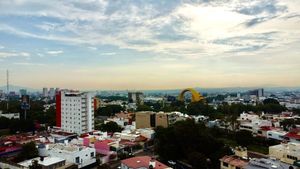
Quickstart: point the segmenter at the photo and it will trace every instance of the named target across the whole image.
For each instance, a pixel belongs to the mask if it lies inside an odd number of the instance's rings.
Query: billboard
[[[29,95],[22,95],[21,98],[21,109],[26,110],[30,109],[30,103],[29,105],[30,101],[29,103],[30,99],[29,101]]]

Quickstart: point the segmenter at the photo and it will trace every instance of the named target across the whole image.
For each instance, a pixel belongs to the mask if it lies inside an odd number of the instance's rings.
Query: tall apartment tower
[[[43,93],[43,97],[48,97],[48,88],[44,87],[42,91],[43,91],[42,95]]]
[[[136,103],[138,105],[143,105],[144,103],[144,96],[142,92],[128,92],[128,102],[131,103]]]
[[[63,131],[80,134],[92,131],[94,130],[94,100],[92,94],[88,92],[83,92],[64,90],[62,90],[56,93],[56,126],[61,128]]]
[[[54,88],[50,88],[48,94],[48,96],[52,99],[54,99],[56,93]]]

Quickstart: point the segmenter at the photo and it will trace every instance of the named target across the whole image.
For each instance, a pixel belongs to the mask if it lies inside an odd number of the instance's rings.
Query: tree
[[[117,113],[122,112],[120,111],[124,111],[124,108],[122,106],[118,105],[109,105],[105,107],[101,107],[96,111],[96,115],[99,116],[113,116]]]
[[[22,161],[30,159],[38,156],[38,148],[37,150],[35,142],[32,142],[22,145],[22,151],[20,153],[17,157],[18,161]]]
[[[187,109],[187,113],[190,115],[207,115],[207,116],[214,113],[214,109],[212,107],[205,103],[201,102],[190,102],[192,103],[188,104]]]
[[[239,130],[241,131],[236,132],[236,139],[235,137],[237,144],[238,144],[244,147],[246,147],[252,143],[253,139],[252,133],[249,131],[243,130]]]
[[[103,131],[110,132],[115,133],[113,132],[118,132],[122,131],[122,128],[116,123],[111,121],[109,122],[105,123],[107,124],[103,124],[100,126],[100,130]]]
[[[199,168],[203,167],[215,169],[219,166],[219,160],[224,154],[215,152],[223,152],[224,143],[216,138],[212,136],[208,129],[204,125],[195,123],[195,120],[190,119],[183,121],[179,121],[172,125],[166,128],[160,127],[155,128],[155,150],[159,156],[163,161],[173,160],[174,161],[180,160],[189,162],[195,168]]]
[[[272,98],[268,98],[264,100],[263,99],[263,103],[264,105],[269,104],[279,104],[278,100]]]
[[[202,154],[198,152],[191,152],[188,156],[188,160],[189,164],[193,166],[193,168],[198,169],[208,169],[209,165],[209,160]]]
[[[137,111],[153,111],[153,110],[150,106],[146,105],[138,105],[136,112]]]

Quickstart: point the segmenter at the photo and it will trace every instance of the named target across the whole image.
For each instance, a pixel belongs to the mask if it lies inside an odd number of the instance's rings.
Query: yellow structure
[[[295,161],[300,160],[300,143],[294,143],[288,142],[290,143],[276,145],[272,146],[269,147],[269,156],[278,159],[283,162],[290,164],[293,164]]]
[[[205,99],[204,98],[199,92],[198,93],[195,89],[191,88],[186,88],[188,89],[184,89],[183,92],[182,90],[179,96],[179,100],[182,101],[184,101],[184,95],[186,92],[190,92],[192,94],[192,98],[191,101],[193,102],[197,102]]]

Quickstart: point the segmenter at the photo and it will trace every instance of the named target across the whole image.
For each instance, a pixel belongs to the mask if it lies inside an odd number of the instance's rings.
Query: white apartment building
[[[69,91],[63,90],[64,91],[60,91],[56,97],[56,117],[57,125],[59,128],[60,126],[63,131],[80,134],[92,131],[94,130],[94,100],[92,94],[88,92]]]

